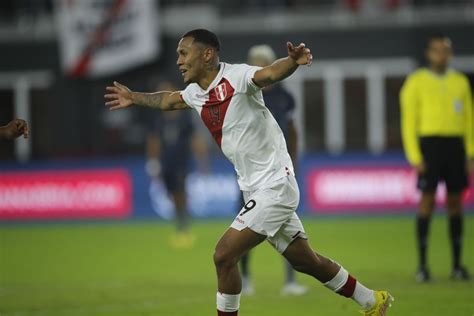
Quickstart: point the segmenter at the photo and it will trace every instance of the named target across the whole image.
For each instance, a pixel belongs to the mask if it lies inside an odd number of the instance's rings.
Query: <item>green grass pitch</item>
[[[152,315],[175,316],[200,316],[215,315],[215,298],[216,284],[212,259],[214,244],[231,221],[202,221],[194,223],[193,230],[198,239],[195,248],[188,250],[176,250],[169,247],[168,239],[173,231],[173,225],[154,221],[139,221],[120,223],[94,223],[39,225],[0,225],[0,316],[7,316],[109,316]],[[361,281],[370,287],[390,290],[396,300],[388,315],[449,315],[474,316],[474,283],[453,282],[449,278],[451,260],[445,216],[435,218],[431,231],[429,259],[434,280],[431,284],[418,284],[412,279],[416,263],[413,219],[408,217],[369,217],[306,218],[304,222],[313,247],[341,263]],[[358,315],[358,306],[353,302],[330,292],[310,277],[298,275],[299,281],[310,287],[310,293],[302,297],[283,297],[279,294],[283,281],[283,264],[277,253],[267,244],[263,244],[254,251],[251,263],[256,296],[241,298],[241,316],[335,315]],[[474,273],[474,216],[466,216],[464,262]]]

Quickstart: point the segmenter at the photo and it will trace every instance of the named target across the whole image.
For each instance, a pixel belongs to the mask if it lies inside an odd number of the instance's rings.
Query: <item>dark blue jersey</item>
[[[156,130],[160,139],[161,147],[161,162],[163,168],[187,168],[191,155],[191,140],[194,129],[190,111],[176,111],[174,112],[165,112],[161,113],[156,121],[155,131]]]
[[[295,103],[293,98],[279,83],[268,88],[263,90],[263,95],[265,104],[272,114],[280,127],[286,139],[288,132],[288,123],[292,118],[293,112],[295,108]]]

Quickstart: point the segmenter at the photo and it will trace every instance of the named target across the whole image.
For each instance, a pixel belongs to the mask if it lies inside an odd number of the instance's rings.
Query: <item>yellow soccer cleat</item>
[[[366,316],[385,316],[389,307],[391,307],[391,303],[395,300],[394,299],[391,295],[391,294],[386,291],[374,291],[374,296],[376,300],[376,302],[374,306],[366,310],[361,311],[362,314]]]

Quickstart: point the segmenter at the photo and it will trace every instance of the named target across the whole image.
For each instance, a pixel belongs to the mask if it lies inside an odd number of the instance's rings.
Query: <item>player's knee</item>
[[[458,215],[462,212],[462,198],[461,194],[457,194],[449,193],[447,197],[447,207],[449,215],[453,216]]]
[[[433,192],[423,192],[422,194],[422,198],[421,198],[419,210],[420,216],[427,218],[430,217],[435,207],[435,196]]]
[[[215,266],[219,269],[223,269],[231,267],[237,264],[238,260],[233,254],[228,251],[221,249],[217,248],[214,253],[213,258]]]
[[[454,203],[452,204],[447,206],[448,214],[451,216],[457,216],[462,214],[462,207],[461,203]]]

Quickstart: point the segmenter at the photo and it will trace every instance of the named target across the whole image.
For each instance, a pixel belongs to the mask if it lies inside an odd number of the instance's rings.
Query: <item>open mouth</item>
[[[183,77],[187,71],[186,69],[180,69],[180,71],[182,75]]]

